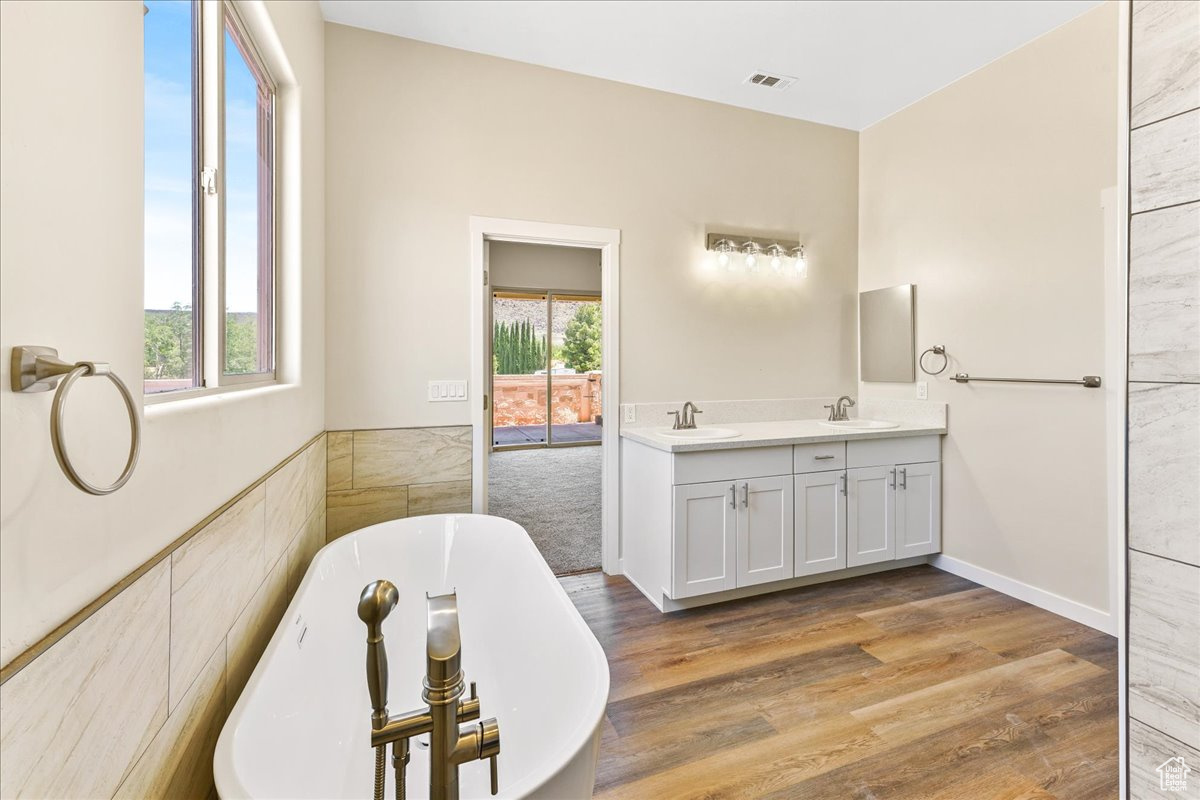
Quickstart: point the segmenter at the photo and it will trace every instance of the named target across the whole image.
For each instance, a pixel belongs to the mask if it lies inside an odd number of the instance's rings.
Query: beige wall
[[[470,375],[468,217],[480,215],[621,229],[621,401],[836,395],[854,386],[858,138],[856,133],[335,25],[326,25],[327,109],[327,425],[329,429],[448,425],[469,423],[469,403],[427,403],[427,381]],[[793,286],[707,273],[703,241],[706,229],[800,237],[809,246],[810,278]]]
[[[10,347],[21,344],[55,345],[65,358],[106,360],[140,395],[142,355],[143,116],[142,3],[129,0],[117,3],[0,2],[0,370],[0,422],[4,431],[0,458],[0,661],[7,662],[147,560],[324,428],[323,29],[316,5],[273,1],[267,7],[297,82],[298,114],[279,121],[298,130],[300,151],[280,150],[281,163],[295,163],[304,184],[283,187],[280,216],[294,220],[280,240],[280,387],[146,408],[141,465],[127,486],[108,498],[89,497],[67,483],[54,459],[47,432],[50,396],[8,392]],[[119,471],[128,440],[121,404],[106,382],[84,380],[71,398],[69,447],[88,477],[102,481]]]
[[[491,285],[495,287],[562,290],[600,293],[601,289],[600,251],[595,249],[531,244],[498,241],[488,243],[488,265]]]
[[[944,443],[943,548],[946,555],[1107,613],[1109,601],[1105,450],[1105,392],[1072,387],[952,383],[947,376],[957,371],[989,376],[1076,377],[1105,371],[1104,229],[1100,205],[1100,191],[1117,183],[1117,7],[1110,2],[864,131],[861,137],[860,228],[860,290],[911,282],[917,284],[917,350],[943,343],[954,359],[943,375],[929,379],[929,399],[950,403],[949,435]],[[865,397],[916,397],[913,384],[862,384]]]

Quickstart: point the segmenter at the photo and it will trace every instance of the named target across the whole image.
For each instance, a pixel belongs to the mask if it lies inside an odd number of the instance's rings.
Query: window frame
[[[234,0],[192,0],[193,28],[192,122],[193,154],[192,250],[193,364],[192,387],[142,394],[145,406],[233,390],[267,387],[278,383],[278,198],[280,182],[276,161],[279,150],[278,87]],[[224,71],[226,25],[252,75],[268,89],[269,149],[269,202],[258,207],[266,215],[268,258],[259,257],[259,358],[268,358],[268,369],[251,373],[226,373],[226,331],[225,318],[226,246],[225,69]],[[215,179],[207,182],[204,173],[215,169]],[[259,218],[260,248],[265,223]],[[263,291],[264,278],[269,282]]]

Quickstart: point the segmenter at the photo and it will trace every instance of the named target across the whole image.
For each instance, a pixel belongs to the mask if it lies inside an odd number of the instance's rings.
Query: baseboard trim
[[[967,562],[944,554],[930,556],[929,563],[934,567],[977,583],[1112,636],[1117,636],[1116,620],[1113,615]]]

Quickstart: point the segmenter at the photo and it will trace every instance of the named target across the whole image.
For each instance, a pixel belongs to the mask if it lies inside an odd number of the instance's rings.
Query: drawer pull
[[[836,456],[832,454],[828,454],[824,455],[818,455],[814,457],[814,460],[831,460],[836,458]]]

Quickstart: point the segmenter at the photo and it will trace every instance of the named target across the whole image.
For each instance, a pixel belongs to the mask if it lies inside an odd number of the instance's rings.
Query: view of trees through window
[[[563,345],[563,361],[566,366],[575,369],[577,373],[601,369],[601,311],[599,303],[581,303],[566,327]]]
[[[529,300],[497,300],[493,312],[498,316],[512,315],[513,319],[496,319],[493,324],[493,373],[500,375],[514,375],[533,374],[547,369],[547,332],[543,316],[528,311]],[[571,370],[582,373],[601,369],[601,310],[598,301],[556,301],[556,319],[566,316],[565,330],[550,330],[552,340],[550,358],[552,368]]]
[[[176,302],[170,309],[147,309],[144,314],[145,358],[145,380],[158,382],[159,387],[166,389],[190,386],[193,360],[192,345],[192,312],[190,307]],[[253,372],[257,368],[258,346],[256,312],[228,312],[226,320],[226,349],[227,371],[237,373]]]

